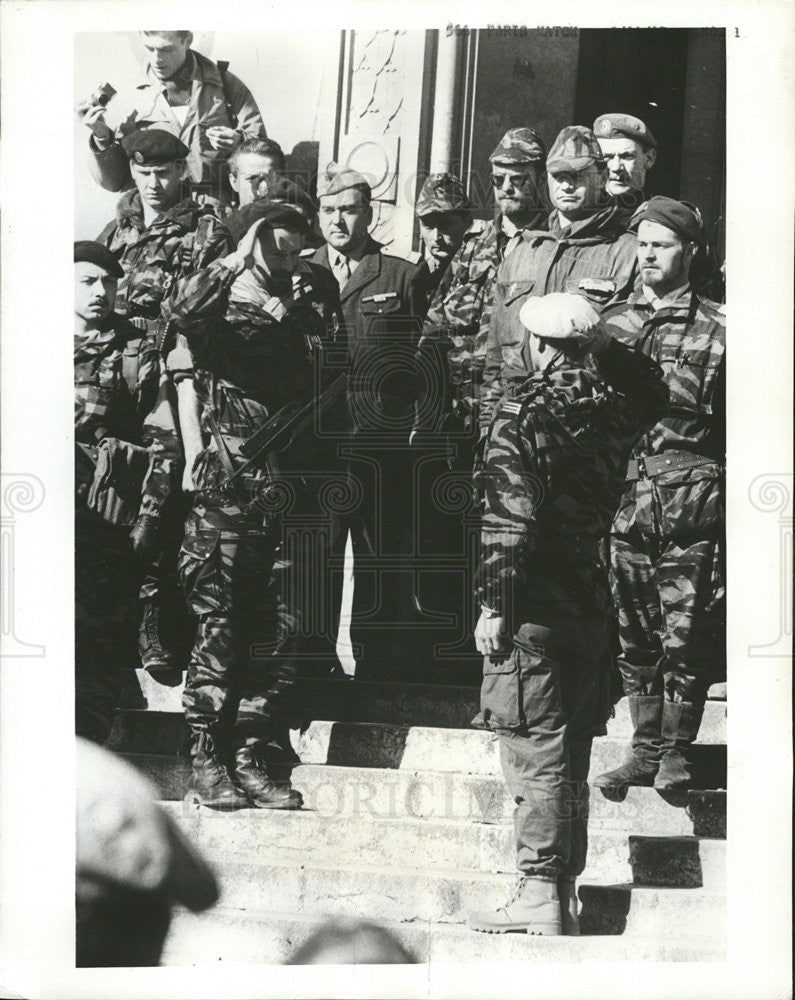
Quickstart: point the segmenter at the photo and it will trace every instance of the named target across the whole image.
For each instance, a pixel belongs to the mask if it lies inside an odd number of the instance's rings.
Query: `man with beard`
[[[570,292],[582,295],[601,311],[606,305],[625,300],[633,288],[636,274],[635,236],[626,232],[621,209],[605,194],[606,168],[602,152],[592,131],[580,126],[568,126],[559,133],[551,149],[546,164],[549,194],[553,207],[546,229],[524,229],[519,247],[501,266],[495,283],[494,304],[486,347],[486,357],[480,405],[481,436],[485,438],[497,403],[515,382],[536,369],[529,353],[529,340],[518,315],[527,298],[555,292]]]
[[[186,352],[170,352],[172,345],[162,339],[161,306],[175,279],[202,268],[228,250],[228,236],[213,213],[200,207],[189,196],[184,182],[187,147],[171,133],[155,128],[140,130],[122,140],[121,147],[128,157],[135,188],[120,198],[115,218],[97,238],[117,257],[125,274],[119,285],[118,309],[144,333],[137,362],[140,385],[147,398],[153,432],[157,436],[160,459],[171,466],[172,499],[158,523],[144,514],[137,523],[134,540],[135,549],[149,564],[141,588],[142,609],[139,645],[142,666],[163,683],[178,684],[181,679],[180,647],[188,627],[184,612],[184,602],[176,582],[176,557],[181,541],[185,511],[179,493],[183,454],[178,426],[187,442],[196,437],[196,408],[190,359]],[[191,489],[190,466],[186,468],[181,485]]]
[[[327,317],[334,308],[297,268],[308,224],[302,215],[290,206],[257,200],[240,210],[238,220],[245,231],[235,252],[178,282],[163,312],[185,337],[193,359],[205,446],[194,466],[193,508],[187,520],[179,564],[181,580],[198,625],[183,696],[183,706],[192,737],[193,768],[188,797],[213,809],[234,809],[253,804],[260,808],[299,809],[302,797],[287,784],[277,784],[269,772],[267,759],[279,725],[279,708],[295,674],[289,651],[300,626],[294,566],[284,544],[284,514],[301,514],[310,492],[305,479],[316,467],[312,434],[298,455],[293,445],[278,461],[270,451],[246,458],[245,443],[287,404],[310,402],[323,381],[317,355],[329,338]]]
[[[423,248],[423,259],[416,265],[414,281],[424,304],[423,315],[448,271],[451,261],[461,245],[472,222],[471,205],[460,180],[450,173],[430,174],[423,185],[415,207]]]
[[[140,390],[135,363],[142,334],[128,320],[114,312],[118,284],[124,272],[111,252],[98,242],[81,241],[74,244],[75,294],[74,364],[76,464],[75,471],[76,733],[101,744],[109,735],[119,689],[119,668],[133,666],[139,580],[129,536],[130,526],[139,516],[158,522],[170,490],[170,469],[145,447],[155,442],[147,425],[146,402]]]
[[[628,469],[626,487],[611,528],[611,582],[619,616],[620,668],[634,726],[631,757],[627,763],[598,777],[594,783],[612,797],[622,798],[630,785],[653,786],[660,791],[685,791],[692,785],[693,771],[688,749],[697,736],[709,685],[725,676],[725,320],[719,305],[696,294],[689,280],[692,262],[705,244],[699,211],[690,205],[657,195],[644,204],[636,214],[638,258],[642,285],[626,304],[604,315],[608,331],[620,341],[643,352],[661,365],[670,391],[671,409],[637,444]]]

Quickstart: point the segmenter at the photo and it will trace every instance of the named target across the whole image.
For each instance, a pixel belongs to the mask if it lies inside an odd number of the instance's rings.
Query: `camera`
[[[91,95],[89,99],[89,104],[94,105],[106,106],[117,92],[112,85],[106,82],[99,86]]]

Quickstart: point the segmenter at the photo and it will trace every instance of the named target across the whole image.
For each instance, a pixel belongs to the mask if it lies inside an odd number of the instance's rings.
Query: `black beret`
[[[181,140],[171,133],[162,129],[151,128],[137,130],[121,140],[121,146],[129,159],[139,165],[153,166],[184,159],[189,155],[189,150]]]
[[[74,242],[74,263],[83,261],[92,263],[102,268],[116,278],[124,277],[124,272],[116,257],[107,247],[97,241],[84,240]]]
[[[255,222],[263,218],[270,228],[280,227],[306,235],[310,230],[308,221],[296,208],[288,204],[272,201],[268,198],[261,198],[253,201],[227,216],[224,222],[235,247]]]
[[[703,244],[704,234],[702,218],[698,209],[693,205],[663,196],[654,196],[639,207],[630,221],[630,229],[636,232],[640,222],[646,220],[656,222],[668,228],[687,241]]]
[[[269,181],[267,199],[276,202],[285,203],[302,209],[313,216],[317,214],[317,206],[307,192],[296,183],[284,177],[280,177],[273,184]]]

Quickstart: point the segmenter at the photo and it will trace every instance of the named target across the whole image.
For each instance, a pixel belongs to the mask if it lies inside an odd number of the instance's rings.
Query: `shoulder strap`
[[[230,98],[228,86],[227,73],[229,66],[229,61],[223,60],[218,60],[216,64],[220,74],[226,107],[232,128],[235,129],[238,124],[238,118],[236,113],[233,108]]]
[[[140,354],[142,338],[134,338],[127,341],[124,347],[122,355],[122,376],[131,394],[135,393],[137,387],[140,365]]]

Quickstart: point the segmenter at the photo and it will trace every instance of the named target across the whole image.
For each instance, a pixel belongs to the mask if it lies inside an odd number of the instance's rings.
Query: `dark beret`
[[[311,216],[317,215],[317,207],[307,192],[297,184],[285,177],[280,177],[274,183],[268,182],[267,200],[283,203],[301,208]]]
[[[84,240],[74,242],[74,263],[83,261],[92,263],[102,268],[116,278],[124,277],[124,272],[116,257],[107,247],[97,241]]]
[[[690,242],[703,243],[704,239],[703,221],[699,210],[691,204],[662,196],[654,196],[639,207],[631,219],[629,228],[636,232],[639,225],[644,220],[656,222],[670,229],[681,237]]]
[[[122,148],[130,160],[139,165],[154,166],[184,159],[189,155],[189,150],[181,140],[171,133],[162,129],[151,128],[137,130],[120,141]]]
[[[288,204],[273,201],[268,197],[255,200],[232,213],[225,219],[224,223],[236,247],[245,234],[256,221],[263,219],[270,228],[285,228],[306,235],[310,229],[308,221],[296,208]]]
[[[658,148],[657,142],[647,125],[640,119],[628,114],[620,113],[608,113],[597,117],[594,123],[593,131],[597,138],[612,138],[616,136],[623,136],[637,141],[647,148]]]

